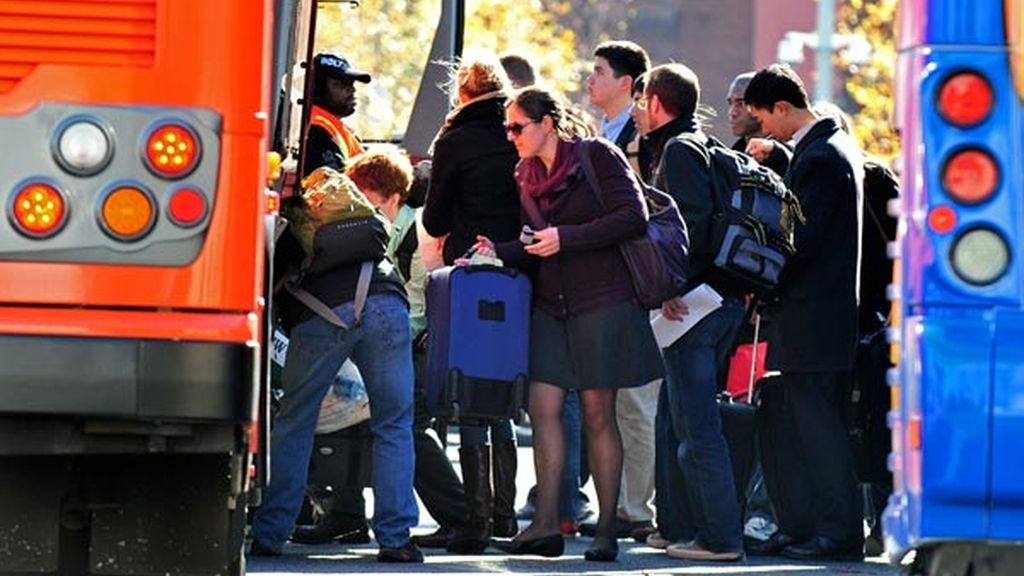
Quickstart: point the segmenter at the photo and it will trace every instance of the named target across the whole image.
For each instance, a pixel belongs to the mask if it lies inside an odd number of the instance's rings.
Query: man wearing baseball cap
[[[310,125],[305,146],[303,169],[303,178],[318,167],[327,166],[343,172],[347,160],[365,151],[359,141],[349,128],[341,120],[353,114],[356,108],[355,82],[369,83],[371,79],[369,73],[353,68],[345,57],[322,52],[314,57],[312,69],[314,77]]]

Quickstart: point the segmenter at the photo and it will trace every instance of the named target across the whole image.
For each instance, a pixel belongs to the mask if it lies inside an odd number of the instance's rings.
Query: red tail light
[[[205,196],[194,188],[186,187],[176,190],[172,195],[168,207],[169,218],[176,224],[183,227],[190,227],[200,223],[207,214],[208,204]]]
[[[988,152],[977,149],[965,149],[957,152],[947,160],[943,168],[942,179],[943,187],[951,197],[959,203],[969,205],[978,204],[987,200],[994,194],[998,186],[1000,174],[996,160]]]
[[[991,86],[985,78],[976,72],[961,72],[951,76],[945,80],[940,89],[938,99],[938,110],[945,120],[958,127],[965,128],[979,124],[988,117],[993,108],[994,100],[994,94]]]
[[[54,186],[50,184],[36,181],[23,184],[15,190],[10,209],[10,215],[18,231],[27,236],[34,238],[45,238],[57,233],[67,220],[67,208],[64,194]]]

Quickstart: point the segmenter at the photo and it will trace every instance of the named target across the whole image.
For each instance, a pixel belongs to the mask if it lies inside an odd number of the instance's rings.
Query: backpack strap
[[[315,313],[330,324],[345,330],[351,328],[330,307],[299,285],[298,274],[293,274],[285,280],[284,286],[286,290]],[[361,266],[359,277],[357,283],[354,301],[354,310],[356,324],[360,321],[367,297],[374,266],[374,261],[364,261]]]
[[[589,140],[584,140],[579,155],[579,160],[584,172],[587,181],[594,192],[598,202],[604,208],[601,196],[601,191],[599,185],[599,181],[595,171],[591,157],[591,146],[597,145]]]

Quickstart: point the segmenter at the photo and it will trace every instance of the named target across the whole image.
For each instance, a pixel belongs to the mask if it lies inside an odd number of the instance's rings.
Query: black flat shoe
[[[863,561],[863,543],[856,541],[845,543],[836,541],[826,537],[818,536],[807,541],[785,547],[782,551],[783,556],[790,559],[816,561],[824,560],[843,561]]]
[[[564,538],[562,534],[558,533],[550,535],[531,539],[512,540],[508,542],[494,543],[495,547],[514,555],[537,555],[545,557],[557,557],[563,555],[564,551]]]
[[[595,546],[585,551],[584,557],[586,561],[605,562],[611,562],[617,560],[618,546],[614,541],[609,545],[599,546]]]
[[[745,541],[745,550],[747,555],[754,556],[773,556],[780,555],[784,548],[800,542],[789,535],[777,531],[764,541]]]

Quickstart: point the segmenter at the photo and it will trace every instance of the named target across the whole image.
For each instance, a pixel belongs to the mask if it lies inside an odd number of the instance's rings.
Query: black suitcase
[[[733,400],[726,391],[718,395],[718,403],[722,426],[722,431],[728,446],[738,501],[741,513],[745,510],[747,488],[753,470],[755,454],[755,412],[753,406]]]

